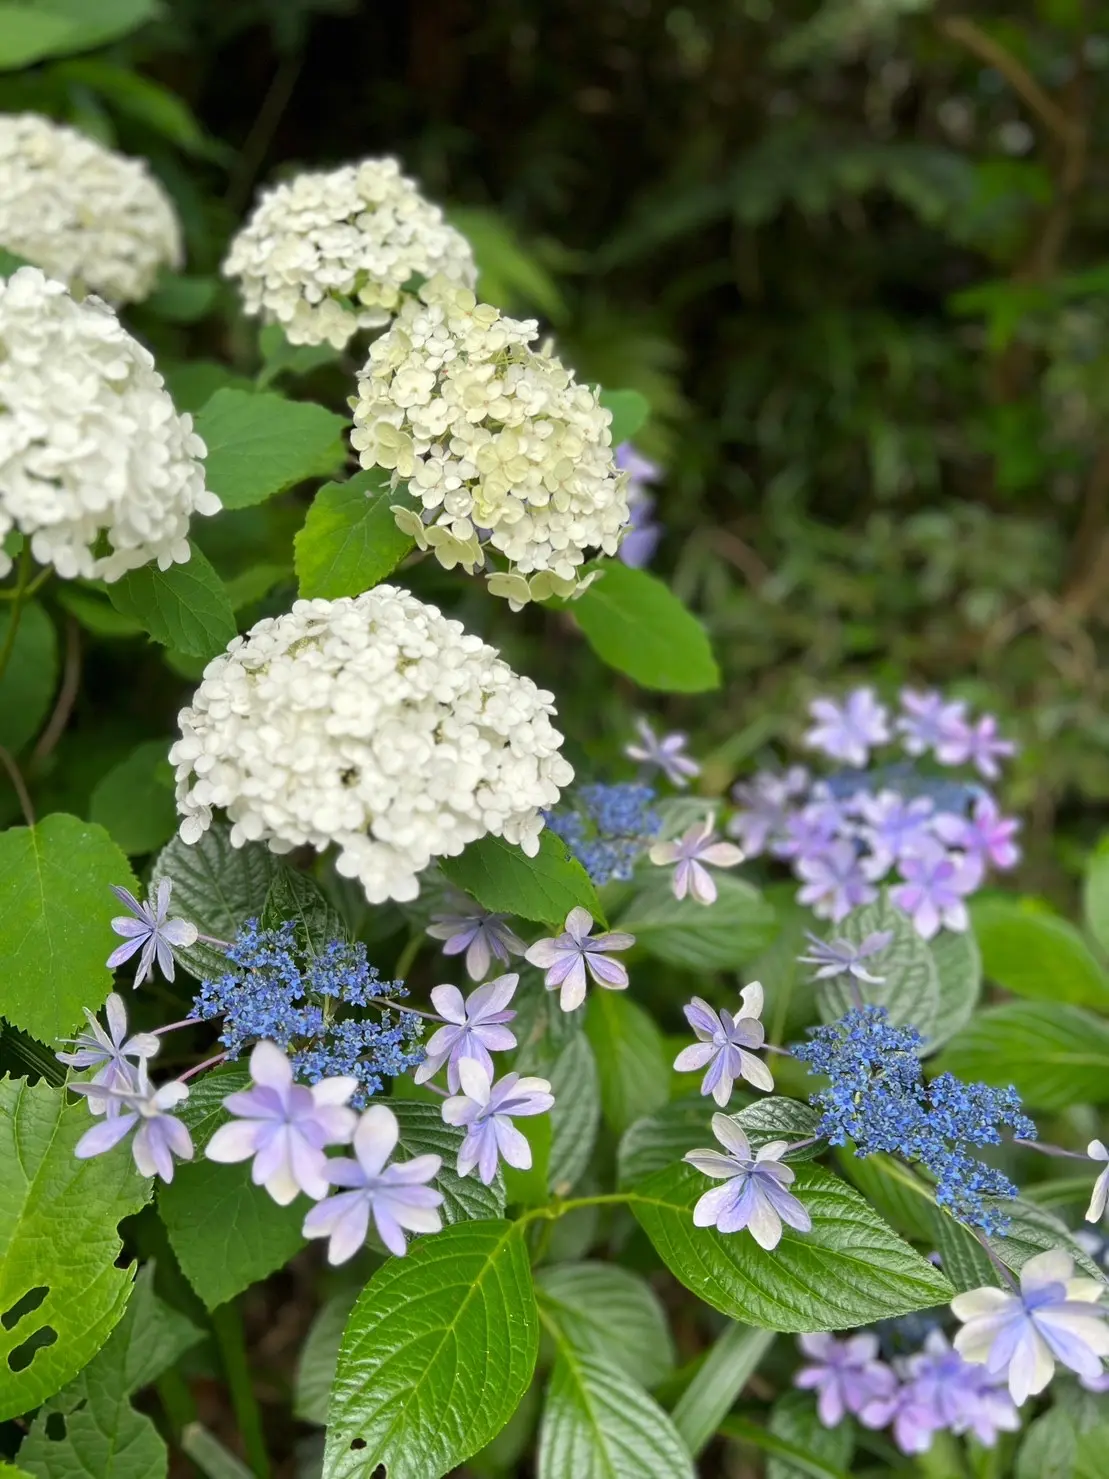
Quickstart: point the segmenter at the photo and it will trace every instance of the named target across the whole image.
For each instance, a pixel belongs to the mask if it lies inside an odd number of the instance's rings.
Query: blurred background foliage
[[[696,731],[712,791],[796,732],[811,694],[857,681],[938,683],[996,711],[1024,745],[1009,800],[1028,814],[1026,884],[1065,900],[1082,853],[1109,817],[1109,718],[1104,700],[1109,542],[1109,258],[1106,254],[1109,6],[1090,0],[1036,0],[959,9],[922,0],[557,0],[230,0],[23,0],[50,23],[74,26],[73,45],[0,75],[0,108],[47,111],[150,161],[175,196],[187,227],[190,267],[132,316],[185,407],[258,367],[259,345],[217,272],[226,239],[266,179],[367,154],[395,152],[476,244],[487,299],[540,320],[584,377],[643,391],[653,408],[641,449],[665,465],[659,512],[667,531],[656,564],[708,621],[727,679],[720,696],[667,702],[667,719]],[[83,813],[98,778],[134,745],[136,724],[152,738],[168,733],[191,672],[172,674],[124,633],[95,651],[103,709],[78,721],[52,757],[60,804]],[[473,593],[452,604],[557,696],[566,731],[595,768],[614,761],[641,695],[619,686],[541,611],[510,619]],[[289,604],[288,542],[303,513],[295,498],[227,517],[199,537],[250,615]],[[288,368],[341,409],[351,369],[326,352]],[[130,671],[134,709],[120,714],[120,677]]]

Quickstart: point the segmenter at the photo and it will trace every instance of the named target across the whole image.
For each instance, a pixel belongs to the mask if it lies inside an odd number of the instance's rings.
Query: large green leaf
[[[153,867],[150,889],[154,890],[163,877],[173,880],[172,912],[193,921],[201,933],[229,943],[247,918],[261,918],[271,883],[281,867],[279,859],[260,843],[250,843],[238,849],[230,843],[230,827],[215,821],[195,844],[187,845],[176,837],[161,851]],[[197,979],[223,973],[227,966],[222,951],[202,943],[175,953]]]
[[[696,1479],[692,1459],[673,1423],[660,1406],[618,1367],[562,1344],[547,1393],[540,1433],[537,1466],[539,1479],[669,1479]]]
[[[1102,834],[1096,847],[1087,860],[1083,882],[1083,913],[1086,927],[1105,955],[1109,955],[1109,834]]]
[[[941,1046],[965,1027],[972,1017],[980,996],[982,976],[981,954],[972,931],[956,932],[944,929],[929,943],[938,976],[939,990],[935,1021],[927,1046],[929,1052]]]
[[[730,1415],[721,1422],[720,1434],[738,1442],[752,1445],[766,1453],[789,1463],[793,1471],[802,1474],[808,1479],[851,1479],[850,1475],[824,1458],[768,1429],[737,1416]]]
[[[730,1322],[708,1351],[673,1409],[673,1421],[684,1441],[696,1457],[703,1450],[768,1352],[775,1339],[774,1333]]]
[[[92,1359],[122,1316],[132,1287],[132,1270],[116,1263],[123,1246],[117,1230],[120,1219],[138,1211],[149,1197],[149,1182],[138,1174],[127,1150],[78,1161],[73,1148],[92,1123],[86,1103],[67,1104],[64,1090],[20,1080],[0,1079],[0,1317],[0,1358],[5,1376],[0,1384],[0,1421],[28,1411],[62,1388]]]
[[[130,572],[106,588],[115,610],[137,621],[153,640],[177,652],[206,659],[220,655],[236,635],[236,625],[226,587],[199,547],[190,543],[190,560],[161,572],[153,563]]]
[[[643,688],[669,692],[692,693],[715,689],[720,686],[720,674],[703,626],[662,581],[644,571],[613,561],[604,562],[599,577],[568,607],[596,654],[610,667],[630,677]]]
[[[566,917],[574,907],[584,907],[596,920],[603,920],[603,913],[593,885],[581,864],[569,854],[564,843],[549,828],[542,831],[538,854],[530,859],[517,847],[491,834],[468,846],[459,856],[440,859],[441,870],[451,882],[473,896],[490,912],[510,914],[562,929]]]
[[[1,1002],[3,1014],[11,1023],[48,1042],[71,1031],[83,1018],[83,1008],[99,1008],[111,989],[112,977],[104,962],[118,942],[109,922],[118,909],[108,885],[137,886],[126,858],[103,828],[63,813],[52,813],[32,828],[17,827],[0,833],[0,979],[4,982]]]
[[[567,1196],[590,1164],[599,1125],[601,1104],[597,1061],[585,1033],[578,1031],[571,1036],[548,1068],[537,1070],[550,1081],[556,1101],[549,1114],[552,1134],[548,1172],[549,1189],[557,1196]]]
[[[680,1160],[684,1154],[711,1141],[710,1119],[714,1106],[702,1097],[692,1095],[667,1104],[655,1113],[636,1120],[621,1137],[617,1158],[618,1181],[621,1186],[632,1186]]]
[[[496,1220],[458,1224],[414,1243],[404,1259],[391,1258],[377,1271],[356,1303],[344,1335],[331,1397],[323,1479],[367,1479],[383,1464],[391,1479],[440,1479],[491,1439],[511,1416],[532,1379],[538,1348],[538,1321],[523,1225]]]
[[[13,647],[0,683],[0,744],[15,753],[37,734],[49,710],[56,686],[58,671],[57,639],[54,626],[38,602],[30,602],[23,611]],[[10,611],[0,606],[0,651],[4,650],[11,619]]]
[[[812,1232],[803,1234],[786,1227],[775,1251],[762,1250],[746,1232],[727,1235],[692,1225],[692,1206],[712,1183],[688,1165],[681,1164],[662,1171],[637,1186],[631,1205],[663,1261],[685,1286],[722,1313],[744,1323],[787,1332],[850,1328],[945,1302],[953,1292],[945,1277],[892,1231],[854,1190],[828,1173],[811,1166],[798,1166],[793,1189],[812,1217]]]
[[[799,1142],[816,1137],[820,1118],[819,1112],[803,1102],[779,1096],[755,1098],[753,1103],[736,1112],[732,1116],[745,1131],[753,1149],[758,1150],[765,1144],[780,1140]],[[796,1158],[811,1159],[821,1154],[827,1147],[826,1142],[818,1140],[813,1144],[786,1156],[787,1161]]]
[[[1109,1010],[1109,977],[1077,930],[1068,921],[1013,899],[994,897],[975,902],[970,911],[986,978],[1016,995],[1057,1003],[1071,1003]]]
[[[625,1372],[633,1380],[650,1389],[670,1374],[676,1358],[664,1308],[645,1280],[618,1265],[593,1262],[556,1264],[537,1271],[536,1290],[540,1312],[545,1324],[581,1354],[592,1355]]]
[[[92,1362],[41,1409],[19,1453],[20,1464],[32,1475],[53,1479],[162,1479],[167,1469],[167,1451],[150,1418],[137,1412],[128,1400],[139,1389],[150,1384],[203,1336],[185,1316],[158,1300],[153,1291],[154,1264],[147,1264],[140,1272],[124,1315]]]
[[[352,1287],[333,1295],[318,1312],[301,1347],[296,1370],[293,1407],[294,1416],[303,1421],[325,1426],[331,1386],[334,1382],[342,1336],[359,1291]]]
[[[850,1417],[840,1421],[834,1428],[825,1427],[820,1421],[813,1395],[807,1392],[789,1391],[778,1398],[771,1411],[768,1431],[804,1451],[813,1458],[845,1472],[849,1472],[855,1444],[855,1429]],[[767,1465],[767,1479],[806,1479],[807,1471],[781,1456],[771,1456]]]
[[[965,1079],[979,1079],[997,1086],[1015,1085],[1028,1106],[1049,1110],[1060,1109],[1084,1101],[1098,1103],[1109,1101],[1109,1026],[1103,1020],[1075,1005],[1023,1002],[981,1011],[946,1047],[936,1066]]]
[[[196,429],[207,445],[206,483],[228,509],[246,508],[311,477],[330,473],[343,462],[345,451],[341,438],[348,424],[346,419],[313,402],[293,401],[273,392],[250,393],[234,388],[218,389],[196,416]]]
[[[741,879],[716,872],[717,900],[707,908],[689,896],[680,901],[674,896],[669,877],[659,873],[649,876],[645,886],[631,898],[617,926],[635,935],[638,944],[655,957],[673,965],[698,970],[736,970],[768,947],[778,929],[774,909],[758,890]]]
[[[880,980],[879,984],[855,983],[856,990],[866,1002],[885,1007],[893,1024],[915,1026],[926,1040],[933,1034],[939,1000],[939,977],[931,950],[915,929],[909,917],[884,896],[873,903],[852,911],[834,928],[835,937],[859,946],[872,932],[887,932],[893,936],[884,948],[865,960],[866,971]],[[835,977],[818,987],[818,1002],[823,1021],[834,1022],[852,1007],[855,997],[844,979]]]
[[[173,784],[173,772],[166,759],[171,740],[146,741],[106,773],[94,788],[89,807],[89,820],[103,827],[123,851],[130,855],[148,854],[163,846],[174,834],[177,824]]]
[[[357,596],[387,578],[414,546],[414,540],[398,528],[390,506],[399,500],[390,489],[388,475],[376,468],[362,471],[345,483],[327,483],[318,490],[303,527],[294,540],[296,570],[301,598]]]
[[[624,993],[593,986],[588,1002],[585,1031],[592,1045],[598,1069],[602,1110],[606,1123],[619,1135],[633,1122],[663,1105],[668,1097],[670,1067],[663,1039],[651,1017]]]
[[[505,1189],[502,1175],[499,1169],[493,1182],[486,1187],[475,1174],[460,1178],[456,1171],[458,1153],[466,1133],[464,1129],[443,1123],[439,1105],[422,1101],[390,1099],[389,1106],[396,1115],[399,1126],[398,1148],[407,1159],[426,1154],[440,1155],[443,1165],[432,1183],[445,1197],[439,1212],[447,1224],[478,1219],[495,1219],[503,1216],[505,1205]]]
[[[87,0],[5,0],[0,5],[0,71],[24,67],[48,57],[73,53],[102,45],[135,29],[155,13],[157,0],[97,0],[93,5]]]
[[[646,397],[639,391],[627,389],[601,390],[599,399],[602,406],[611,412],[612,418],[610,433],[614,447],[632,439],[642,428],[650,415],[650,406]]]

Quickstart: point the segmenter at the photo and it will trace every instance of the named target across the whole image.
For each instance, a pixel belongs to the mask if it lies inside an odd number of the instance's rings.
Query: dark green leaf
[[[758,890],[743,880],[719,872],[715,874],[718,896],[713,906],[705,907],[690,897],[675,899],[669,878],[660,874],[650,877],[644,887],[631,899],[617,927],[635,935],[638,944],[658,959],[695,970],[736,970],[759,954],[772,942],[778,926],[774,909]]]
[[[776,1339],[772,1332],[752,1328],[731,1322],[714,1342],[673,1409],[675,1427],[694,1456],[698,1456],[710,1440]]]
[[[294,1416],[302,1421],[326,1425],[330,1389],[334,1380],[342,1335],[359,1291],[351,1287],[331,1297],[318,1312],[301,1347],[297,1365],[293,1406]]]
[[[732,1116],[745,1131],[754,1150],[774,1141],[783,1140],[794,1142],[805,1140],[816,1136],[820,1115],[815,1109],[800,1101],[778,1096],[760,1097]],[[785,1159],[810,1159],[819,1155],[827,1148],[826,1143],[818,1140],[815,1144],[791,1153]]]
[[[854,1448],[854,1426],[849,1416],[832,1428],[825,1427],[820,1421],[813,1396],[808,1392],[794,1391],[785,1393],[774,1403],[769,1420],[769,1430],[773,1435],[790,1443],[819,1462],[827,1463],[833,1468],[849,1472]],[[809,1471],[780,1456],[771,1456],[767,1466],[767,1479],[805,1479]]]
[[[94,789],[90,802],[89,819],[104,828],[127,855],[148,854],[163,846],[174,834],[177,824],[172,771],[166,759],[172,740],[147,741],[107,772]]]
[[[982,1011],[946,1047],[936,1067],[966,1079],[979,1079],[997,1086],[1015,1085],[1027,1105],[1043,1109],[1059,1109],[1084,1101],[1099,1103],[1109,1101],[1109,1027],[1099,1018],[1075,1005],[1024,1002]]]
[[[885,1007],[894,1025],[913,1024],[925,1039],[930,1038],[934,1028],[939,999],[938,972],[929,945],[920,937],[908,916],[885,897],[849,913],[835,928],[835,936],[857,946],[873,932],[888,932],[893,936],[887,945],[864,962],[868,973],[882,980],[880,984],[856,983],[856,990],[866,1002]],[[834,1022],[853,1006],[854,996],[843,978],[832,978],[817,989],[822,1020]]]
[[[264,929],[276,929],[289,920],[295,922],[298,945],[309,955],[318,958],[331,940],[348,938],[342,918],[334,908],[314,878],[281,864],[269,887],[260,920]]]
[[[710,1119],[714,1106],[700,1096],[691,1096],[667,1104],[656,1113],[634,1121],[621,1138],[618,1151],[618,1181],[621,1186],[635,1185],[680,1160],[685,1153],[708,1143],[711,1138]]]
[[[609,560],[589,588],[568,606],[593,649],[608,666],[628,676],[644,688],[667,692],[694,693],[719,688],[720,674],[703,626],[662,581],[644,571]]]
[[[164,572],[152,564],[130,572],[108,587],[109,598],[118,612],[137,621],[157,643],[184,653],[202,658],[211,658],[223,652],[236,634],[236,624],[225,586],[205,556],[194,544],[190,543],[191,558],[184,564],[174,564]]]
[[[600,1090],[596,1059],[584,1032],[576,1032],[570,1037],[547,1070],[541,1072],[551,1083],[556,1102],[549,1113],[552,1135],[548,1173],[549,1189],[557,1196],[567,1196],[588,1167],[596,1139],[600,1117]]]
[[[730,1416],[721,1421],[720,1434],[738,1442],[752,1445],[772,1456],[789,1462],[792,1469],[811,1479],[852,1479],[849,1474],[818,1456],[781,1436],[740,1417]]]
[[[440,1212],[446,1223],[498,1218],[503,1215],[505,1204],[505,1187],[499,1170],[493,1183],[486,1187],[474,1174],[461,1178],[456,1174],[457,1155],[465,1135],[464,1129],[444,1124],[438,1105],[421,1101],[390,1099],[389,1106],[396,1115],[400,1127],[399,1148],[408,1159],[424,1154],[439,1155],[443,1164],[432,1184],[445,1196]]]
[[[1046,1001],[1084,1005],[1109,1011],[1109,977],[1074,926],[1059,917],[1031,907],[1019,901],[994,897],[980,900],[970,907],[974,930],[980,949],[985,977],[1017,995]]]
[[[538,1350],[538,1319],[522,1223],[486,1221],[460,1223],[412,1244],[405,1259],[391,1258],[375,1274],[354,1307],[344,1335],[331,1399],[323,1479],[363,1479],[384,1464],[391,1479],[440,1479],[489,1441],[507,1422],[531,1381]]]
[[[650,406],[645,396],[635,390],[601,390],[600,404],[612,413],[611,438],[614,447],[633,439],[647,421],[650,413]]]
[[[153,15],[156,0],[97,0],[96,7],[90,7],[87,0],[5,0],[0,5],[0,71],[27,66],[44,58],[91,49],[132,31]]]
[[[357,596],[387,578],[415,545],[413,539],[397,527],[390,505],[398,502],[398,495],[390,490],[388,474],[369,468],[344,483],[327,483],[318,490],[303,526],[294,541],[295,565],[301,598]]]
[[[264,362],[257,381],[258,389],[264,389],[283,374],[302,376],[323,365],[337,363],[341,358],[341,352],[329,344],[313,344],[291,345],[278,324],[269,324],[264,327],[259,336],[259,346]]]
[[[562,929],[567,915],[574,907],[583,907],[597,920],[603,923],[603,913],[593,885],[580,863],[570,856],[563,841],[548,828],[541,833],[538,855],[530,859],[519,848],[491,834],[468,846],[459,856],[440,859],[441,870],[451,882],[474,897],[487,911],[514,915]]]
[[[54,627],[43,608],[33,600],[23,609],[14,644],[0,683],[0,744],[15,754],[37,734],[50,709],[58,677],[58,645]],[[11,620],[10,610],[0,606],[0,651],[4,650]]]
[[[651,1018],[623,992],[612,991],[594,986],[588,1001],[585,1031],[592,1045],[598,1069],[602,1110],[606,1123],[619,1135],[634,1122],[664,1104],[668,1096],[670,1067],[663,1039]]]
[[[242,508],[262,502],[269,497],[308,478],[333,472],[342,462],[346,453],[341,440],[348,423],[345,419],[312,402],[293,401],[272,392],[253,393],[229,388],[218,390],[196,415],[196,429],[207,445],[206,483],[228,509]]]
[[[980,996],[982,975],[981,955],[973,931],[957,932],[944,929],[929,943],[938,976],[939,990],[935,1021],[928,1043],[928,1051],[940,1047],[965,1027],[972,1017]]]
[[[642,1278],[614,1264],[583,1262],[551,1265],[536,1272],[536,1292],[543,1321],[580,1354],[591,1355],[625,1371],[631,1379],[650,1389],[672,1373],[675,1356],[665,1312],[653,1290]]]

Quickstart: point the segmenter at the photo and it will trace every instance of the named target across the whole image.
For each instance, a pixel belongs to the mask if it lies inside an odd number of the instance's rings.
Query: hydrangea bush
[[[955,671],[951,691],[846,682],[783,725],[804,754],[711,755],[675,723],[720,682],[707,630],[651,564],[666,473],[636,449],[650,409],[637,392],[579,381],[558,343],[482,298],[480,253],[390,157],[271,184],[231,237],[203,317],[228,347],[219,361],[182,355],[180,237],[170,200],[145,169],[48,120],[0,116],[0,534],[0,1017],[0,1452],[24,1475],[154,1479],[179,1461],[211,1476],[300,1472],[325,1479],[538,1473],[539,1479],[677,1479],[697,1473],[1035,1475],[1060,1424],[1094,1453],[1109,1430],[1105,1215],[1109,1169],[1099,1116],[1109,1062],[1109,862],[1090,860],[1083,929],[998,886],[1021,859],[1003,775],[1018,726],[973,708]],[[553,642],[575,647],[627,699],[624,730],[605,739],[563,723],[543,665]],[[296,1318],[256,1339],[251,1321],[285,1303]],[[74,775],[110,756],[84,798]]]

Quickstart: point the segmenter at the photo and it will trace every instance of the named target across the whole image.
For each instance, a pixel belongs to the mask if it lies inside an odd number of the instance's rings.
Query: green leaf
[[[248,917],[261,917],[270,886],[282,864],[262,843],[250,843],[238,849],[231,846],[229,826],[215,821],[196,843],[189,846],[176,837],[163,849],[154,863],[150,885],[152,892],[164,877],[173,880],[172,911],[196,924],[199,931],[215,939],[230,942]],[[226,958],[221,950],[200,943],[185,950],[175,950],[175,955],[198,980],[226,971]]]
[[[293,1413],[297,1419],[322,1426],[326,1424],[329,1397],[336,1371],[342,1336],[359,1291],[352,1288],[333,1295],[317,1313],[302,1345],[297,1365],[294,1387]]]
[[[356,596],[386,579],[414,546],[414,540],[397,527],[390,505],[398,502],[397,493],[390,491],[388,475],[371,468],[342,483],[328,482],[317,491],[303,527],[294,539],[294,561],[301,598]]]
[[[596,1060],[586,1035],[579,1031],[568,1040],[550,1067],[540,1072],[551,1082],[555,1103],[549,1113],[552,1136],[548,1172],[549,1189],[555,1195],[565,1197],[581,1178],[590,1163],[599,1125],[601,1108],[598,1070]]]
[[[649,402],[643,394],[635,390],[624,389],[620,390],[602,390],[599,397],[601,405],[612,413],[611,436],[613,446],[632,440],[648,419],[650,412]]]
[[[50,814],[34,828],[16,827],[0,833],[0,977],[4,981],[3,1014],[9,1021],[47,1043],[70,1032],[82,1021],[83,1008],[99,1008],[111,990],[112,978],[104,962],[119,941],[110,928],[114,901],[109,884],[138,887],[126,858],[103,828],[62,813]]]
[[[653,1290],[642,1278],[617,1265],[585,1261],[541,1268],[536,1275],[536,1291],[541,1317],[562,1343],[571,1345],[579,1354],[592,1356],[626,1372],[627,1376],[649,1389],[672,1373],[676,1356],[665,1312]]]
[[[1063,1222],[1047,1210],[1021,1198],[995,1200],[990,1204],[1009,1218],[1009,1227],[1004,1237],[989,1236],[988,1240],[997,1257],[1014,1272],[1019,1273],[1028,1260],[1040,1253],[1055,1248],[1062,1248],[1073,1258],[1079,1270],[1089,1277],[1105,1282],[1105,1273],[1082,1249]]]
[[[449,220],[464,236],[472,248],[479,271],[478,294],[482,301],[510,309],[518,305],[528,310],[537,309],[553,324],[564,322],[568,314],[567,306],[554,279],[546,269],[522,243],[507,220],[498,212],[478,207],[453,207],[449,213]]]
[[[698,1456],[716,1432],[723,1417],[727,1414],[773,1344],[775,1337],[772,1332],[755,1329],[732,1322],[715,1341],[673,1409],[674,1424],[693,1455]]]
[[[956,932],[944,929],[929,943],[938,975],[939,990],[935,1021],[928,1043],[928,1052],[941,1046],[965,1027],[972,1017],[980,996],[982,976],[981,954],[972,931]]]
[[[219,389],[231,388],[250,393],[254,383],[247,377],[237,374],[219,362],[201,359],[196,360],[160,362],[160,368],[177,409],[195,414],[206,405]]]
[[[158,1209],[181,1269],[208,1309],[212,1309],[284,1266],[305,1243],[301,1231],[305,1209],[299,1201],[289,1206],[279,1206],[262,1187],[253,1184],[247,1167],[239,1164],[226,1165],[200,1158],[178,1167],[173,1181],[159,1189]]]
[[[940,1255],[942,1268],[957,1292],[965,1292],[986,1286],[1000,1284],[1001,1280],[989,1257],[980,1243],[967,1228],[946,1214],[938,1214],[935,1218],[937,1251]]]
[[[341,360],[341,352],[329,344],[313,344],[291,345],[278,324],[268,324],[262,329],[259,338],[259,348],[263,357],[263,367],[257,378],[258,389],[265,389],[282,374],[288,373],[294,376],[303,376],[324,365],[336,363]]]
[[[505,1188],[500,1169],[493,1183],[486,1187],[475,1175],[460,1178],[455,1170],[459,1150],[466,1133],[464,1129],[444,1124],[438,1104],[421,1101],[390,1099],[389,1106],[397,1117],[400,1132],[398,1146],[406,1159],[425,1154],[439,1155],[443,1163],[432,1184],[445,1198],[440,1210],[445,1223],[451,1224],[468,1221],[499,1218],[503,1216],[505,1204]]]
[[[617,1155],[618,1182],[621,1187],[633,1186],[680,1160],[685,1153],[708,1143],[711,1138],[710,1123],[712,1106],[699,1096],[691,1096],[667,1104],[656,1113],[636,1120],[621,1138]]]
[[[0,246],[0,279],[9,277],[22,266],[31,265],[26,259]],[[0,17],[2,17],[4,7],[0,4]],[[16,551],[8,549],[8,554]],[[8,538],[13,537],[9,534]]]
[[[638,1185],[631,1206],[662,1259],[680,1281],[712,1307],[738,1321],[768,1329],[799,1333],[820,1329],[846,1329],[947,1301],[953,1293],[946,1278],[893,1232],[855,1191],[828,1173],[811,1166],[797,1166],[793,1190],[812,1217],[812,1231],[803,1235],[785,1226],[779,1246],[768,1253],[745,1234],[722,1235],[715,1230],[694,1228],[691,1208],[712,1183],[688,1165],[676,1165]]]
[[[346,419],[314,403],[290,400],[273,392],[253,393],[226,387],[217,391],[196,416],[196,430],[207,446],[206,477],[208,488],[219,496],[225,508],[236,509],[254,505],[308,478],[333,472],[343,461],[346,453],[341,440],[348,423]]]
[[[92,1359],[122,1316],[132,1289],[132,1269],[117,1266],[123,1244],[117,1230],[120,1219],[138,1211],[149,1197],[149,1181],[139,1176],[127,1152],[78,1161],[73,1148],[92,1123],[85,1103],[67,1104],[64,1090],[20,1080],[0,1079],[0,1316],[0,1362],[5,1375],[0,1387],[0,1421],[27,1412],[61,1389]]]
[[[643,688],[673,693],[698,693],[720,687],[720,674],[703,626],[662,581],[642,570],[629,568],[616,561],[608,561],[595,581],[568,607],[591,646],[606,665],[628,676]]]
[[[107,772],[94,789],[89,806],[89,820],[104,828],[127,855],[147,855],[163,846],[174,834],[177,824],[172,771],[166,759],[172,740],[147,741]]]
[[[507,1203],[525,1208],[545,1206],[549,1202],[548,1181],[552,1134],[550,1113],[524,1118],[516,1127],[527,1141],[531,1150],[531,1166],[525,1170],[505,1165],[504,1174]]]
[[[212,1434],[198,1422],[190,1422],[185,1425],[181,1432],[180,1443],[181,1450],[196,1466],[207,1479],[254,1479],[254,1473]]]
[[[82,588],[71,582],[54,593],[59,605],[76,619],[82,627],[96,636],[111,639],[121,639],[143,634],[144,628],[140,622],[117,611],[107,597],[107,586],[103,597],[88,588]]]
[[[1025,1002],[980,1011],[966,1028],[947,1045],[936,1067],[965,1079],[979,1079],[996,1086],[1014,1085],[1028,1107],[1052,1110],[1083,1102],[1100,1103],[1109,1101],[1109,1026],[1102,1020],[1074,1005]]]
[[[200,658],[212,658],[222,653],[238,631],[225,586],[201,550],[190,542],[190,560],[162,571],[152,564],[130,572],[108,587],[109,600],[118,612],[139,622],[148,635],[163,646]]]
[[[0,71],[24,67],[47,57],[75,52],[101,45],[135,29],[154,14],[156,0],[98,0],[94,7],[85,0],[9,0],[0,5]]]
[[[826,1463],[834,1468],[849,1472],[855,1445],[855,1429],[850,1417],[843,1420],[833,1428],[827,1428],[820,1421],[813,1396],[805,1391],[785,1392],[774,1404],[769,1418],[769,1431],[775,1436],[791,1443],[817,1461]],[[767,1466],[767,1479],[804,1479],[808,1471],[781,1457],[771,1456]]]
[[[649,878],[647,884],[632,898],[618,924],[620,929],[634,934],[639,945],[653,956],[674,965],[700,971],[721,969],[734,971],[766,949],[778,931],[775,910],[759,891],[743,880],[718,872],[714,875],[718,893],[716,902],[708,908],[690,897],[675,899],[669,877],[660,873]]]
[[[1103,952],[1109,956],[1109,834],[1102,834],[1096,847],[1087,860],[1083,883],[1083,917],[1087,929]]]
[[[1078,1444],[1078,1436],[1069,1415],[1058,1409],[1051,1409],[1031,1423],[1022,1437],[1014,1469],[1015,1479],[1074,1479]]]
[[[581,864],[571,856],[562,840],[548,828],[540,834],[538,855],[530,859],[517,847],[491,834],[468,846],[459,856],[440,859],[440,869],[453,884],[472,896],[489,912],[511,914],[562,930],[566,916],[574,907],[583,907],[597,920],[603,923],[603,911],[593,885]]]
[[[1015,900],[994,897],[981,900],[971,905],[971,915],[986,978],[1014,994],[1047,1001],[1090,1006],[1109,1011],[1109,978],[1077,930],[1069,922]]]
[[[811,1479],[852,1479],[849,1474],[800,1446],[769,1430],[736,1416],[728,1416],[720,1424],[720,1434],[739,1442],[753,1445],[770,1455],[788,1462],[793,1470]]]
[[[912,1024],[926,1040],[933,1032],[939,1000],[939,976],[930,947],[917,932],[907,914],[889,902],[888,894],[877,901],[849,913],[835,928],[835,936],[857,946],[871,934],[881,930],[892,934],[889,944],[865,961],[867,972],[881,979],[881,984],[856,983],[856,990],[866,1002],[885,1007],[894,1025]],[[827,1023],[837,1021],[854,1003],[852,992],[843,980],[836,978],[820,984],[817,993],[821,1019]]]
[[[152,1382],[203,1336],[185,1316],[158,1300],[153,1291],[154,1264],[141,1268],[128,1307],[104,1346],[84,1370],[42,1408],[19,1454],[21,1465],[41,1479],[77,1479],[79,1475],[101,1479],[160,1479],[167,1471],[167,1448],[149,1418],[135,1411],[128,1398]]]
[[[15,754],[37,734],[50,709],[56,686],[58,673],[57,638],[53,624],[39,603],[31,602],[24,608],[7,666],[0,681],[0,744]],[[0,651],[4,650],[11,619],[10,611],[0,606]]]
[[[798,1141],[816,1137],[821,1114],[807,1104],[786,1097],[770,1096],[756,1099],[753,1103],[733,1114],[732,1118],[745,1130],[754,1151],[775,1140]],[[818,1140],[815,1144],[789,1154],[787,1160],[816,1158],[827,1148],[826,1143]]]
[[[282,864],[270,884],[261,916],[262,928],[276,929],[289,920],[295,922],[298,945],[314,959],[321,954],[332,939],[347,939],[347,932],[342,919],[313,877]]]
[[[219,280],[211,276],[188,276],[164,271],[155,290],[145,301],[144,306],[159,317],[171,323],[191,324],[202,318],[214,307],[219,291]]]
[[[391,1479],[439,1479],[487,1443],[508,1421],[532,1379],[538,1348],[538,1321],[523,1224],[498,1221],[461,1223],[412,1244],[405,1259],[390,1258],[375,1274],[357,1301],[345,1332],[331,1397],[323,1479],[362,1479],[384,1464]]]
[[[622,992],[593,987],[588,1001],[585,1030],[593,1048],[598,1069],[602,1110],[606,1123],[619,1135],[633,1122],[663,1105],[668,1098],[670,1067],[663,1039],[650,1016]]]
[[[540,1431],[537,1466],[538,1479],[660,1479],[695,1479],[691,1457],[667,1413],[621,1370],[593,1356],[579,1355],[571,1346],[562,1345],[548,1389]]]
[[[110,62],[101,57],[88,57],[59,64],[53,74],[69,83],[88,88],[107,100],[117,112],[158,133],[185,151],[200,156],[217,157],[221,148],[207,137],[198,121],[180,96],[130,68]]]

